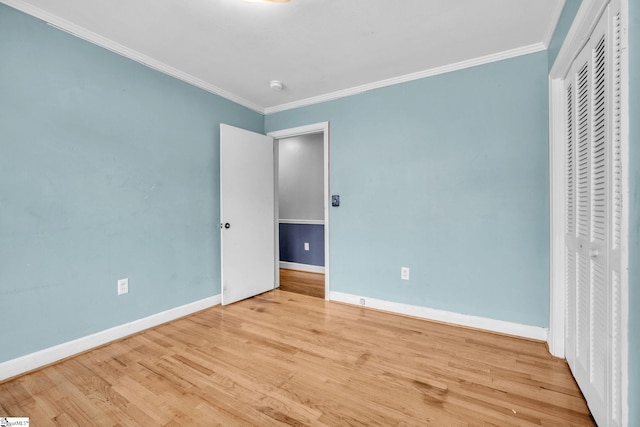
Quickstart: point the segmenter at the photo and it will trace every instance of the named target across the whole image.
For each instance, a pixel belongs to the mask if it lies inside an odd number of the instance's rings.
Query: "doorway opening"
[[[275,160],[276,228],[276,286],[283,290],[329,299],[329,276],[328,272],[329,256],[329,224],[328,217],[329,195],[329,169],[328,122],[269,133],[275,139]]]

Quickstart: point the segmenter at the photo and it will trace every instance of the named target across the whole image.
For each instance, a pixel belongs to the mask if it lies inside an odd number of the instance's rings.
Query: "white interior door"
[[[221,273],[222,284],[221,297],[223,306],[273,289],[275,285],[275,223],[273,138],[227,125],[220,124],[220,195],[221,217]]]
[[[619,426],[621,421],[621,397],[620,283],[621,261],[619,250],[622,203],[622,167],[620,145],[619,15],[613,14],[608,6],[590,38],[576,59],[565,81],[566,119],[565,234],[566,323],[565,345],[567,360],[597,423],[602,426]]]

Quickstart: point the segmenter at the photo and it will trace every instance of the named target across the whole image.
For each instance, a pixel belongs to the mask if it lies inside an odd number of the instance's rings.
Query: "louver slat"
[[[569,346],[571,350],[575,350],[576,324],[576,268],[576,256],[575,252],[569,249],[566,249],[566,266],[565,275],[566,285],[565,289],[566,295],[566,319],[565,324],[566,332],[566,336],[569,341]],[[567,354],[567,360],[573,365],[573,354]]]
[[[593,90],[592,145],[591,152],[592,156],[591,174],[592,178],[591,193],[591,240],[604,243],[606,234],[606,185],[607,181],[606,168],[607,159],[606,152],[606,113],[605,56],[605,40],[604,35],[597,44],[594,51],[593,72]]]
[[[621,338],[620,334],[621,328],[621,307],[620,284],[620,276],[617,271],[613,271],[611,281],[612,291],[611,289],[612,299],[611,305],[612,309],[611,317],[612,319],[611,331],[612,329],[611,370],[611,413],[612,419],[618,421],[621,417],[621,399],[620,395],[621,383]]]
[[[599,393],[601,398],[605,399],[604,392],[606,390],[607,354],[606,347],[602,344],[607,342],[607,305],[601,303],[607,300],[606,289],[606,272],[604,267],[600,263],[591,262],[591,269],[590,322],[590,355],[589,359],[590,363],[590,380],[593,385],[595,390]]]
[[[586,257],[579,254],[577,256],[577,279],[576,306],[576,327],[577,331],[576,340],[576,361],[586,365],[590,347],[589,343],[590,331],[590,325],[589,316],[590,308],[589,263]],[[588,365],[582,367],[587,371]]]
[[[613,129],[613,139],[612,143],[613,153],[612,165],[613,169],[612,178],[612,224],[613,228],[612,249],[616,250],[620,247],[623,202],[622,197],[622,164],[621,141],[621,33],[620,15],[618,14],[614,19],[613,89],[612,123]]]
[[[575,235],[575,157],[573,115],[573,85],[568,85],[566,92],[566,154],[566,229],[568,234]]]
[[[577,87],[577,232],[579,237],[588,238],[589,218],[589,93],[588,64],[584,64],[578,73]]]

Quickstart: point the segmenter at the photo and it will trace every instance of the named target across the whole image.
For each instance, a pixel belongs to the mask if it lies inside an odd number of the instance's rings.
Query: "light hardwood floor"
[[[327,301],[317,298],[277,290],[226,307],[217,306],[130,337],[7,382],[0,384],[0,416],[29,416],[32,426],[143,426],[244,425],[411,426],[522,425],[593,426],[589,412],[565,362],[549,355],[543,343],[462,328]]]
[[[321,298],[325,298],[325,275],[322,273],[317,273],[281,268],[280,271],[280,289],[284,291],[288,291]]]

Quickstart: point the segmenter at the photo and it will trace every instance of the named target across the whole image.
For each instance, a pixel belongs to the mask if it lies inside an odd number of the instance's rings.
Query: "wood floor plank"
[[[0,416],[29,416],[33,425],[161,426],[198,425],[206,426],[259,425],[445,426],[490,425],[498,426],[595,425],[565,361],[552,357],[542,343],[331,302],[305,295],[277,290],[228,306],[218,306],[157,327],[0,384]]]
[[[321,298],[325,298],[325,277],[324,273],[318,273],[289,269],[280,268],[280,290],[316,297]]]

